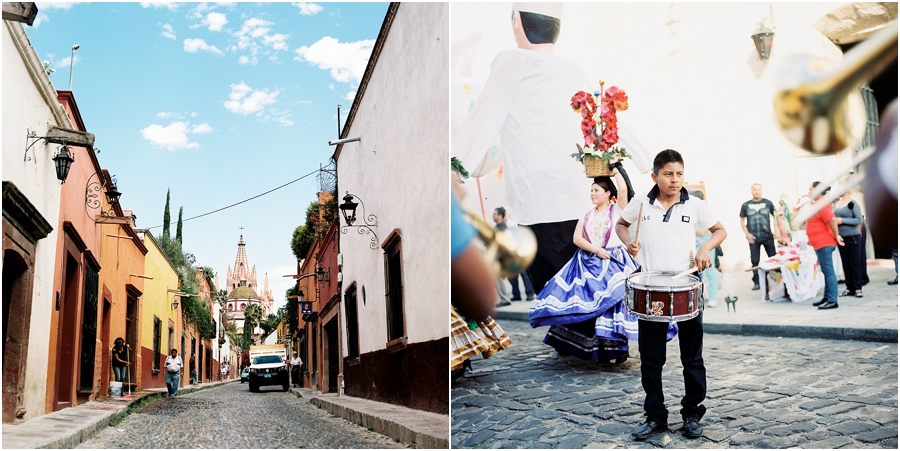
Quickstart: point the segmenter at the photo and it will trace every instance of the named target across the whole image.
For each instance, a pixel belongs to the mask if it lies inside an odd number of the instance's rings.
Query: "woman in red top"
[[[833,253],[837,245],[843,246],[844,242],[839,234],[836,220],[831,205],[829,203],[806,222],[806,230],[809,244],[814,248],[821,270],[825,278],[825,287],[823,299],[812,304],[820,309],[830,309],[837,308],[837,280],[833,265]],[[829,186],[820,194],[813,198],[813,191],[821,183],[817,181],[812,183],[809,193],[810,201],[814,202],[830,191]]]

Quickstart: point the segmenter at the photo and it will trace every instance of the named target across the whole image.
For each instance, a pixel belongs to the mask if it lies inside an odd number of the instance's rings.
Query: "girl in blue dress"
[[[637,269],[637,264],[615,233],[614,227],[628,202],[627,196],[617,200],[618,191],[616,184],[624,191],[627,187],[625,179],[617,169],[613,169],[614,184],[611,177],[596,177],[591,187],[591,200],[594,205],[577,224],[573,240],[579,248],[573,257],[545,286],[532,304],[529,313],[531,327],[551,326],[543,342],[552,346],[561,354],[573,355],[586,360],[615,361],[622,364],[628,357],[628,340],[637,340],[637,319],[628,312],[623,301],[625,293],[625,279]]]

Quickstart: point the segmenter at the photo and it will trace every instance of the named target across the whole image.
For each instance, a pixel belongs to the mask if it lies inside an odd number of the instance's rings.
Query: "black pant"
[[[768,257],[771,257],[776,254],[773,237],[763,240],[756,239],[753,244],[749,244],[751,256],[751,266],[758,266],[760,259],[760,246],[764,247]],[[754,270],[752,273],[752,278],[754,285],[759,285],[759,278],[758,271]]]
[[[665,406],[662,383],[662,369],[666,360],[666,334],[669,323],[639,320],[639,349],[641,361],[641,381],[646,395],[644,407],[647,420],[667,424],[668,418],[668,411]],[[706,379],[706,371],[702,357],[703,339],[702,311],[696,318],[678,323],[678,335],[685,387],[685,395],[681,402],[681,414],[684,419],[693,416],[702,418],[707,408],[701,404],[705,399],[707,390]]]
[[[534,292],[539,293],[544,286],[572,257],[578,248],[572,240],[578,220],[560,222],[535,224],[527,226],[535,233],[537,244],[537,249],[535,258],[532,264],[528,269],[528,274],[530,275]]]
[[[857,235],[842,237],[846,245],[837,247],[840,253],[846,289],[853,293],[862,287],[861,260],[859,256],[860,236]]]

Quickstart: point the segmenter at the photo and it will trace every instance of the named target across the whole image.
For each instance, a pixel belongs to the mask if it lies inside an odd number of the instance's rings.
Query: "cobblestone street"
[[[451,446],[455,448],[807,448],[898,448],[898,373],[897,344],[866,342],[705,334],[704,357],[707,369],[708,398],[704,403],[709,410],[701,421],[705,431],[701,439],[688,440],[681,435],[680,400],[684,393],[677,339],[667,344],[667,363],[663,372],[666,405],[669,411],[669,432],[657,432],[644,442],[631,441],[630,431],[644,420],[639,356],[636,342],[631,342],[630,359],[621,365],[606,365],[558,355],[553,348],[541,343],[548,327],[533,329],[525,322],[501,320],[500,324],[513,340],[512,346],[487,360],[477,357],[472,361],[473,372],[451,383]]]
[[[149,448],[153,449],[204,448],[208,449],[325,448],[348,448],[363,449],[404,447],[391,439],[329,414],[312,405],[306,400],[281,391],[279,387],[262,387],[259,393],[250,393],[247,384],[230,383],[225,385],[172,398],[158,399],[135,411],[116,427],[109,427],[77,447],[83,449],[106,448]]]

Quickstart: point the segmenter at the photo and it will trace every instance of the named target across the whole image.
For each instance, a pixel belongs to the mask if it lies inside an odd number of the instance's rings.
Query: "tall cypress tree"
[[[170,189],[167,189],[167,193],[163,221],[163,230],[162,234],[163,240],[167,241],[170,237],[170,225],[169,227],[170,219]]]
[[[176,231],[176,235],[175,239],[180,245],[182,242],[182,229],[183,219],[182,221],[183,213],[183,207],[180,207]]]

